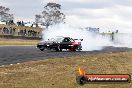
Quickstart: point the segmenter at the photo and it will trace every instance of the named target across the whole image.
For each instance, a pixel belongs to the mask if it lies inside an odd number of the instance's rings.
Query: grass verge
[[[87,73],[90,74],[128,74],[132,75],[132,52],[119,52],[117,53],[111,53],[92,55],[84,55],[77,57],[68,57],[52,59],[48,59],[39,61],[32,61],[14,65],[10,66],[1,66],[0,69],[0,88],[132,88],[132,84],[131,83],[127,84],[87,84],[83,86],[76,84],[76,79],[75,79],[78,74],[78,68],[79,66],[83,66]]]
[[[30,40],[16,39],[4,39],[0,38],[0,46],[4,46],[8,45],[6,46],[15,45],[22,45],[20,46],[27,45],[35,45],[41,40]]]

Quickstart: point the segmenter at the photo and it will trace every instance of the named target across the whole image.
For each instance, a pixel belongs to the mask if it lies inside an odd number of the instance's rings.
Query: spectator
[[[33,27],[33,24],[30,26]]]
[[[34,30],[20,29],[18,29],[14,27],[8,27],[10,28],[6,27],[2,27],[4,28],[0,28],[0,34],[6,35],[6,34],[11,35],[15,36],[13,35],[24,36],[37,37],[39,37],[40,32],[38,32]],[[19,24],[19,23],[18,22],[18,24]]]
[[[111,36],[111,40],[114,41],[114,32],[112,32]]]
[[[23,21],[22,20],[21,26],[25,26]]]
[[[0,28],[0,34],[2,34],[2,28]]]
[[[20,34],[20,29],[18,29],[17,31],[18,37]]]
[[[13,32],[12,27],[10,27],[9,30],[10,34],[14,33]]]
[[[16,29],[17,28],[13,28],[13,30],[12,34],[15,35]]]
[[[25,28],[24,33],[24,35],[27,35],[27,30]]]
[[[116,33],[118,33],[118,30],[116,30]]]

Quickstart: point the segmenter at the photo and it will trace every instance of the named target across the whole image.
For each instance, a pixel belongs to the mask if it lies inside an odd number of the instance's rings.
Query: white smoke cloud
[[[114,37],[114,46],[117,47],[125,47],[132,48],[132,34],[130,33],[122,33],[120,34],[116,34]]]
[[[109,46],[118,47],[125,47],[132,48],[132,35],[131,33],[127,34],[129,33],[125,34],[127,33],[118,33],[120,34],[116,33],[114,35],[114,41],[111,41],[111,35],[106,34],[104,35],[103,35],[99,33],[94,33],[90,32],[85,29],[81,29],[67,25],[62,24],[60,25],[53,26],[48,29],[45,29],[43,32],[43,41],[47,41],[48,39],[55,38],[57,36],[70,37],[74,39],[83,39],[82,44],[82,50],[85,51],[101,50],[102,49],[105,47]]]
[[[44,30],[43,33],[43,40],[45,41],[49,39],[54,38],[57,36],[72,37],[70,38],[77,39],[83,39],[82,43],[82,47],[83,51],[89,51],[96,50],[100,50],[105,46],[110,46],[112,44],[109,38],[105,37],[103,37],[103,36],[99,34],[91,33],[88,31],[84,29],[81,29],[73,27],[66,25],[56,25],[58,26],[53,26],[48,29]]]
[[[87,26],[98,27],[102,29],[104,29],[104,31],[107,31],[111,29],[120,30],[118,31],[122,33],[127,32],[127,33],[131,32],[132,34],[132,16],[132,0],[0,0],[0,5],[2,5],[10,8],[10,12],[13,13],[16,21],[21,20],[28,21],[26,20],[33,21],[34,21],[35,15],[36,14],[40,14],[44,9],[43,7],[49,2],[54,2],[58,3],[62,5],[62,11],[67,17],[67,23],[78,26]]]

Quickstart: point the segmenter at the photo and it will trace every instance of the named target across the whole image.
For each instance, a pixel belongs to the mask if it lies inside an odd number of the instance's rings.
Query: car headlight
[[[49,46],[51,45],[46,45]]]

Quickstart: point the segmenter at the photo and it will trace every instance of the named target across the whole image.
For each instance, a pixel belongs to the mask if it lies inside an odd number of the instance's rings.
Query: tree
[[[47,29],[50,25],[56,25],[56,24],[64,22],[65,16],[60,10],[61,10],[61,5],[56,3],[48,3],[46,4],[48,5],[44,6],[44,10],[41,15],[34,15],[37,17],[35,19],[36,23],[41,23],[45,26],[46,26]]]
[[[42,16],[37,14],[36,16],[35,14],[35,22],[38,23],[42,23]]]
[[[3,6],[0,6],[0,21],[6,21],[6,22],[14,19],[14,15],[13,14],[9,14],[10,9]]]

